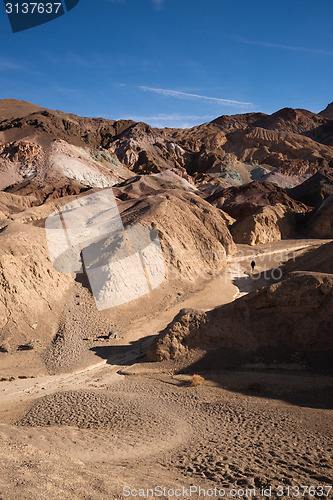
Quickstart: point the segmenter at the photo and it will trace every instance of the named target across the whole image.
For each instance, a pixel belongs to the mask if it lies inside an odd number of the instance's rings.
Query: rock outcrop
[[[310,364],[318,360],[320,365],[326,355],[333,352],[333,275],[307,272],[296,272],[290,274],[281,281],[239,299],[232,303],[205,313],[193,310],[182,310],[168,326],[152,343],[148,351],[148,358],[152,361],[158,361],[172,359],[184,360],[191,351],[198,350],[204,351],[216,350],[219,354],[215,368],[221,369],[232,364],[247,363],[259,358],[265,362],[281,359],[290,361],[296,353]]]
[[[307,180],[293,189],[289,191],[289,195],[294,199],[313,207],[319,207],[322,202],[329,196],[333,195],[333,160],[328,167],[322,169]]]
[[[319,117],[320,116],[333,120],[333,102],[331,102],[324,110],[319,113]]]
[[[304,213],[309,209],[302,203],[296,201],[289,196],[284,189],[269,182],[261,182],[256,181],[240,186],[231,187],[227,188],[221,187],[210,194],[206,198],[210,203],[226,212],[236,220],[240,220],[252,214],[257,213],[260,208],[281,204],[291,211],[298,213]]]
[[[312,217],[309,223],[309,236],[315,238],[333,238],[333,195],[331,195],[324,200],[315,213]]]
[[[302,215],[302,213],[298,214],[281,204],[263,207],[256,213],[234,223],[230,229],[232,235],[235,243],[253,245],[263,244],[281,240],[291,237],[295,234],[298,222],[298,215]]]

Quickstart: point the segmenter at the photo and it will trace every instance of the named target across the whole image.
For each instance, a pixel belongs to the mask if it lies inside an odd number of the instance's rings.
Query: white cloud
[[[252,106],[252,103],[245,102],[227,99],[206,96],[189,93],[181,92],[182,91],[164,89],[148,87],[149,86],[139,86],[138,88],[143,91],[149,92],[153,92],[158,94],[187,100],[204,100],[208,101],[215,102],[228,106],[239,107],[243,107]]]
[[[79,93],[79,90],[77,89],[69,88],[60,86],[56,86],[53,88],[55,92],[58,92],[68,94],[74,94]]]
[[[262,46],[263,47],[274,48],[286,50],[291,51],[300,51],[310,53],[328,55],[333,56],[333,52],[322,49],[316,49],[299,46],[296,46],[280,44],[264,41],[254,41],[241,38],[239,38],[239,42],[250,45]]]
[[[147,123],[153,127],[164,128],[164,127],[177,128],[189,128],[212,120],[217,117],[214,115],[186,115],[174,113],[175,114],[168,114],[162,113],[160,114],[147,116],[141,115],[132,115],[124,116],[115,119],[121,119],[132,120],[138,122],[142,122]]]

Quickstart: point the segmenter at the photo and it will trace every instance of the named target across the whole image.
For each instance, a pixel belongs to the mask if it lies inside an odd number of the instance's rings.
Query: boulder
[[[255,214],[247,217],[238,222],[234,223],[230,230],[235,243],[254,245],[269,243],[290,237],[295,233],[297,225],[297,214],[281,204],[271,206],[267,206],[262,208]]]

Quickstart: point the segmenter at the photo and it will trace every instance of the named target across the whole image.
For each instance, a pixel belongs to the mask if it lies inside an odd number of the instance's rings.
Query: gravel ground
[[[270,374],[266,380],[280,388],[280,400],[263,397],[258,383],[256,395],[254,381],[264,378],[245,373],[219,374],[214,382],[205,379],[200,387],[191,387],[189,375],[174,375],[159,371],[120,376],[117,382],[108,384],[108,373],[111,368],[106,367],[89,391],[64,391],[38,399],[13,426],[0,426],[0,465],[4,475],[0,477],[0,489],[6,499],[45,498],[46,491],[49,499],[58,498],[61,490],[62,498],[87,499],[125,498],[122,493],[124,485],[130,485],[134,488],[152,488],[160,484],[170,487],[197,485],[206,488],[247,489],[273,488],[304,485],[327,488],[331,484],[332,452],[332,410],[293,405],[283,401],[284,395],[307,381],[304,375]],[[252,382],[252,394],[233,391],[223,388],[230,383],[245,388]],[[317,386],[327,387],[328,378],[317,377]],[[47,490],[43,479],[48,473],[53,479]],[[289,380],[289,388],[285,387],[286,376]],[[272,494],[270,498],[282,498]],[[24,478],[22,485],[19,478]]]

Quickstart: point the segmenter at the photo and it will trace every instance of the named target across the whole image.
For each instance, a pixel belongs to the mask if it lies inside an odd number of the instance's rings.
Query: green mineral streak
[[[106,151],[91,151],[90,154],[94,159],[98,161],[102,158],[108,162],[116,166],[121,167],[123,166],[119,160],[114,156],[112,156]]]

